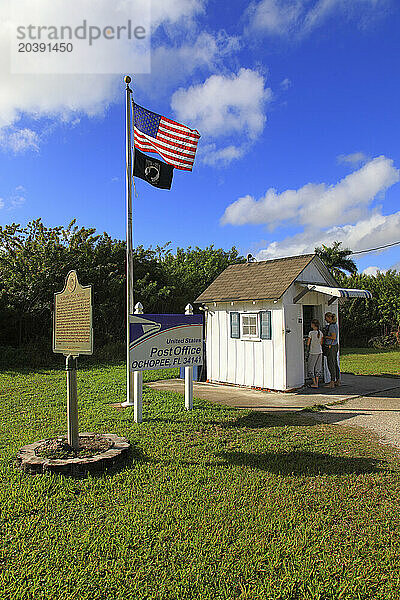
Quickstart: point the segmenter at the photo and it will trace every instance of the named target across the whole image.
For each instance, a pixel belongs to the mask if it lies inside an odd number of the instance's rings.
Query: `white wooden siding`
[[[327,281],[326,280],[317,268],[313,260],[304,270],[297,279],[299,281],[312,282],[319,283],[322,285],[327,285]]]
[[[233,306],[229,303],[218,303],[215,308],[210,302],[207,324],[207,358],[208,380],[226,382],[247,386],[274,389],[284,389],[284,360],[283,325],[282,312],[280,303],[274,304],[270,302],[258,302],[254,304],[250,302],[235,302]],[[258,313],[262,310],[271,310],[271,340],[252,340],[234,339],[230,338],[230,312],[249,313],[253,312]]]

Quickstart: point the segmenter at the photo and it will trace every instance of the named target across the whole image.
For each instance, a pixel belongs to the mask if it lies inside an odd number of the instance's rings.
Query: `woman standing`
[[[327,363],[331,378],[331,381],[325,387],[333,388],[340,385],[340,372],[338,362],[338,327],[336,317],[333,313],[327,312],[325,315],[325,320],[328,324],[326,335],[324,337],[324,342],[325,354],[327,358]]]
[[[322,349],[323,335],[320,329],[320,325],[318,319],[313,319],[311,322],[312,329],[308,335],[307,345],[309,354],[308,361],[308,368],[309,374],[313,379],[312,388],[318,388],[319,380],[322,374]]]

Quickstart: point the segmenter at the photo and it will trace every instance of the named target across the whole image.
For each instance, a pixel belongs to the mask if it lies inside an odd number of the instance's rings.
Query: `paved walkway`
[[[343,374],[343,386],[333,389],[321,388],[317,390],[307,388],[294,393],[264,392],[251,389],[225,385],[198,383],[194,383],[194,397],[237,408],[258,411],[275,411],[283,413],[298,411],[306,407],[318,404],[325,405],[328,409],[313,413],[316,421],[364,427],[379,435],[383,442],[395,445],[400,447],[400,379]],[[148,385],[154,389],[184,393],[184,381],[177,379],[153,382]]]
[[[206,383],[194,383],[194,397],[225,405],[243,409],[293,411],[317,404],[327,404],[367,395],[385,393],[390,397],[391,391],[400,387],[400,379],[343,374],[342,386],[332,389],[322,387],[318,389],[305,388],[294,393],[272,392],[257,391],[250,388]],[[184,381],[179,379],[172,379],[153,382],[147,385],[157,390],[172,391],[184,394]]]
[[[390,391],[390,395],[386,392],[375,394],[370,396],[347,400],[344,405],[336,405],[328,406],[326,410],[317,413],[313,413],[314,418],[320,422],[362,427],[371,430],[379,436],[381,443],[386,443],[400,447],[400,387]]]

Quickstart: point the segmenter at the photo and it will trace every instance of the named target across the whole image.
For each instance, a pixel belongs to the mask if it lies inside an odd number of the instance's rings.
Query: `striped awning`
[[[308,284],[304,287],[306,287],[311,291],[322,293],[333,297],[349,299],[352,298],[361,298],[372,299],[372,294],[369,290],[354,289],[336,288],[327,286]]]

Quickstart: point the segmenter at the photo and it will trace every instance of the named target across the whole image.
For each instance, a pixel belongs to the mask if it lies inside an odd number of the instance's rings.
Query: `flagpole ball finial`
[[[132,82],[130,81],[132,81],[130,76],[128,75],[126,75],[124,79],[125,83],[128,84]]]

